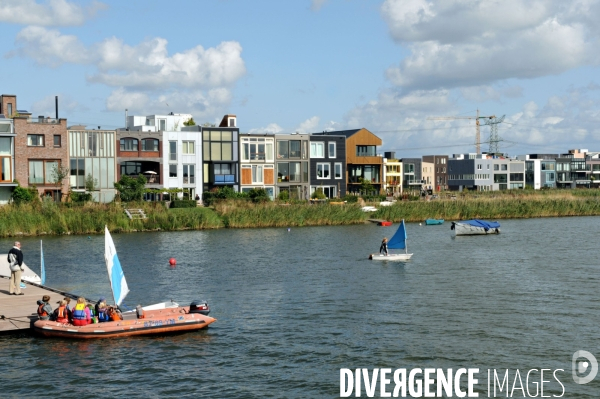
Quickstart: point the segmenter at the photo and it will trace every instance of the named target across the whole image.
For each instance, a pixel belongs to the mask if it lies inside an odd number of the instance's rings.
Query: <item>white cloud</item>
[[[523,96],[523,88],[519,86],[511,86],[499,88],[496,88],[492,86],[474,86],[472,87],[465,87],[460,89],[460,92],[463,98],[474,103],[482,103],[488,101],[500,101],[504,98],[518,98]]]
[[[30,111],[34,118],[41,115],[54,118],[56,114],[56,100],[54,95],[47,96],[31,105]],[[71,113],[75,111],[80,111],[88,109],[80,104],[69,95],[59,94],[58,103],[59,118],[63,118],[66,113]]]
[[[581,12],[582,8],[598,10],[598,1],[565,3],[561,1],[509,0],[503,2],[459,0],[440,2],[386,0],[382,6],[382,14],[389,26],[392,37],[399,43],[408,47],[412,53],[397,65],[388,69],[387,77],[394,84],[408,90],[462,87],[483,85],[510,78],[532,78],[556,74],[584,65],[597,65],[598,29],[595,23]]]
[[[45,26],[76,26],[83,25],[88,17],[92,17],[99,11],[107,8],[106,5],[100,2],[94,1],[87,7],[83,7],[78,4],[62,0],[49,0],[44,4],[40,4],[33,0],[3,0],[0,4],[0,22],[28,25]]]
[[[299,124],[294,131],[300,133],[311,133],[315,132],[319,124],[320,120],[319,116],[314,116],[310,118]]]
[[[262,133],[268,133],[272,134],[281,133],[283,132],[283,128],[278,125],[279,124],[273,123],[269,123],[266,127],[254,128],[249,130],[249,133],[253,134]]]
[[[223,42],[215,47],[205,49],[199,46],[170,55],[167,48],[168,42],[162,38],[149,39],[135,46],[126,45],[121,39],[113,37],[87,47],[75,36],[62,34],[56,30],[51,30],[41,27],[27,27],[18,34],[16,40],[19,47],[7,55],[29,57],[39,64],[55,67],[65,64],[91,65],[97,69],[87,77],[88,82],[106,85],[115,89],[107,99],[106,106],[109,111],[121,111],[127,108],[132,112],[153,113],[185,110],[200,119],[225,111],[232,98],[231,89],[234,85],[246,72],[244,61],[241,56],[242,48],[238,42]],[[171,108],[166,107],[167,102]]]

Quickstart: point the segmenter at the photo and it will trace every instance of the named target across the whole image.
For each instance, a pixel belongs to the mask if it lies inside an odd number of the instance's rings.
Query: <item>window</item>
[[[301,140],[277,140],[277,159],[300,158],[301,156]]]
[[[477,164],[477,170],[481,170],[482,169],[482,165],[481,164]]]
[[[142,142],[142,151],[155,151],[155,152],[159,151],[159,140],[157,139],[143,139]]]
[[[159,130],[164,130],[162,131],[166,130],[166,120],[164,119],[160,119],[159,122]]]
[[[169,161],[177,161],[177,142],[175,141],[169,141]]]
[[[12,106],[13,107],[12,103],[8,103],[7,106],[8,112],[6,116],[10,118],[13,116],[13,110]]]
[[[330,177],[330,164],[328,163],[317,163],[316,165],[317,169],[317,173],[316,175],[317,179],[329,179]]]
[[[194,184],[195,182],[195,165],[193,164],[184,164],[183,167],[183,184]]]
[[[12,179],[11,168],[11,157],[8,157],[0,156],[0,181],[5,182],[10,182],[14,179]]]
[[[336,143],[334,142],[328,142],[328,154],[329,158],[336,158]]]
[[[263,183],[263,166],[261,165],[252,165],[252,183],[255,184],[259,183]]]
[[[342,163],[335,163],[334,166],[334,178],[337,179],[341,179],[342,177]]]
[[[356,148],[356,155],[359,156],[376,156],[376,146],[364,145],[357,145]]]
[[[169,167],[169,177],[177,177],[177,165],[175,164],[170,164]]]
[[[195,142],[193,141],[183,141],[182,146],[182,154],[190,155],[194,155],[195,153]]]
[[[58,167],[59,163],[55,160],[49,161],[36,160],[34,161],[29,161],[29,180],[28,178],[30,184],[54,184],[53,171]]]
[[[43,147],[44,145],[44,135],[33,134],[29,134],[28,136],[27,134],[27,145],[30,146],[38,146]]]
[[[507,166],[509,165],[506,164],[501,164],[501,170],[505,171],[507,170]]]
[[[413,164],[405,164],[405,173],[414,173],[415,165]]]
[[[510,180],[513,181],[523,181],[524,179],[524,173],[510,173]]]
[[[498,164],[494,164],[494,170],[496,171],[500,170],[499,167],[499,165]]]
[[[324,158],[324,143],[322,142],[311,142],[310,145],[310,157],[313,158]]]
[[[142,163],[133,161],[125,161],[120,164],[120,172],[121,176],[127,175],[130,176],[137,176],[142,173]],[[83,176],[83,159],[78,159],[81,163],[80,169]],[[73,162],[71,170],[73,173]]]
[[[53,137],[53,141],[54,147],[61,147],[61,136],[59,135],[54,135]]]
[[[289,180],[289,163],[287,162],[278,162],[277,165],[277,181],[280,182],[288,182]]]
[[[494,174],[494,183],[507,183],[507,174]]]
[[[124,138],[120,139],[120,151],[138,151],[138,140],[133,138]]]
[[[269,152],[273,151],[272,150],[272,143],[265,143],[265,139],[259,138],[255,138],[251,139],[243,139],[244,141],[242,144],[242,160],[250,160],[255,161],[259,160],[263,161],[266,159],[266,155],[267,147]],[[272,159],[272,154],[268,157]]]

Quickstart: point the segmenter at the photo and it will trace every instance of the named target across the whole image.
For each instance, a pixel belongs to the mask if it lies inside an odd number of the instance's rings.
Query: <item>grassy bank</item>
[[[379,208],[378,212],[364,213],[358,204],[333,205],[327,204],[312,205],[304,203],[284,204],[273,202],[255,204],[251,202],[230,200],[217,203],[213,208],[189,208],[167,209],[161,204],[144,202],[127,206],[131,208],[142,208],[148,217],[143,220],[129,220],[124,211],[124,206],[117,204],[88,204],[81,206],[48,202],[23,205],[11,205],[0,207],[0,237],[27,235],[94,234],[103,232],[105,224],[113,232],[197,230],[223,228],[279,227],[333,225],[345,225],[365,222],[368,218],[383,219],[397,222],[402,219],[408,222],[421,222],[428,218],[459,220],[475,218],[494,220],[510,218],[552,217],[565,216],[591,216],[600,215],[600,190],[552,190],[537,192],[526,190],[517,192],[508,192],[447,194],[438,200],[426,201],[400,201],[389,207],[380,207],[378,203],[369,204]]]

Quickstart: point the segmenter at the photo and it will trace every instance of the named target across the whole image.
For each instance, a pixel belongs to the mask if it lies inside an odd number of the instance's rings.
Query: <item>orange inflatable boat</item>
[[[124,312],[121,320],[89,324],[85,326],[79,326],[47,320],[37,320],[33,326],[33,331],[38,334],[49,337],[57,337],[81,339],[108,338],[171,333],[197,330],[205,328],[216,320],[216,319],[195,311],[190,312],[190,307],[174,307],[154,310],[144,310],[142,319],[134,312]]]

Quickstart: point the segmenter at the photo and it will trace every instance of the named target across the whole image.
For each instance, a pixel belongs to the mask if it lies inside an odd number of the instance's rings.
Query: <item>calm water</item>
[[[410,252],[414,252],[413,260],[407,263],[368,262],[368,253],[377,251],[383,235],[390,237],[398,226],[380,227],[371,224],[343,227],[261,229],[125,234],[113,236],[131,291],[125,302],[131,306],[173,299],[185,305],[194,299],[207,299],[217,320],[207,331],[164,337],[144,337],[86,342],[36,338],[28,335],[0,337],[1,397],[102,397],[160,398],[171,397],[244,398],[330,398],[339,396],[339,368],[480,367],[480,397],[486,396],[486,369],[565,369],[557,375],[566,388],[565,398],[600,397],[600,377],[588,385],[575,385],[571,377],[571,356],[579,348],[600,355],[597,336],[600,326],[598,291],[599,273],[597,243],[600,218],[586,217],[502,221],[502,235],[451,238],[448,223],[440,226],[407,225]],[[46,237],[43,241],[48,285],[90,297],[111,296],[103,258],[104,236]],[[23,238],[26,263],[36,271],[39,267],[39,238]],[[545,394],[560,394],[560,388],[547,383]],[[0,248],[10,249],[11,240],[0,240]],[[177,268],[168,267],[168,258],[177,258]],[[518,389],[513,396],[523,397]]]

